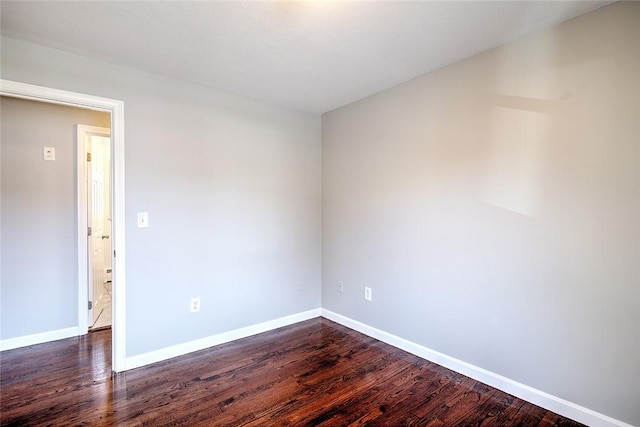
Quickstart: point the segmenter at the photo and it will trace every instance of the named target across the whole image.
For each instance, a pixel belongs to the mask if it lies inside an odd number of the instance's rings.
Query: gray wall
[[[327,309],[629,423],[640,426],[640,333],[640,142],[640,2],[622,2],[613,5],[427,75],[323,115],[323,272],[322,304]],[[365,302],[363,286],[373,287],[373,301]],[[344,280],[344,294],[337,293],[336,281]]]
[[[14,40],[3,38],[2,43],[2,78],[123,100],[125,104],[125,129],[127,357],[320,307],[320,183],[320,116],[295,111]],[[51,323],[35,322],[36,310],[26,306],[18,318],[3,309],[2,338],[14,337],[24,331],[41,332],[53,329]],[[76,299],[61,301],[66,327],[76,316]],[[135,228],[137,211],[148,211],[150,227],[146,229]],[[201,313],[189,313],[190,297],[201,297]],[[3,274],[2,299],[4,304],[8,280]],[[24,239],[32,239],[40,232],[36,227]],[[71,229],[64,237],[69,242],[75,238]],[[27,298],[26,290],[19,289],[17,298]],[[3,246],[3,258],[14,250]]]
[[[2,97],[1,102],[0,167],[1,175],[0,217],[2,254],[0,268],[1,323],[0,338],[4,339],[77,326],[78,318],[77,253],[76,172],[75,124],[84,124],[105,127],[110,127],[110,114],[75,108]],[[56,161],[43,161],[43,146],[56,148]]]
[[[125,100],[126,130],[127,308],[127,356],[134,355],[318,307],[321,288],[323,307],[608,415],[640,426],[637,398],[640,393],[639,292],[640,144],[640,78],[640,3],[619,3],[470,59],[322,116],[322,161],[318,117],[5,38],[2,42],[2,78]],[[55,326],[36,322],[36,309],[6,310],[5,257],[15,249],[5,247],[3,186],[2,339],[73,325],[76,300],[59,302],[69,313]],[[135,212],[149,211],[151,228],[136,229]],[[202,313],[187,313],[190,296],[202,297]],[[373,302],[363,301],[363,286],[373,287]],[[338,279],[346,283],[343,295],[335,291]],[[18,289],[17,298],[26,299],[29,291]],[[320,164],[322,168],[322,211],[320,205]],[[73,229],[60,238],[71,239]]]

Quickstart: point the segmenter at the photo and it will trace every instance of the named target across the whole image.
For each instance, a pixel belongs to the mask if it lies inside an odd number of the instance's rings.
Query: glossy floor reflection
[[[111,329],[96,331],[81,337],[2,352],[0,425],[76,425],[107,426],[134,425],[163,426],[310,425],[317,426],[368,425],[501,426],[510,425],[575,427],[579,424],[457,373],[322,318],[317,318],[121,373],[111,374]]]

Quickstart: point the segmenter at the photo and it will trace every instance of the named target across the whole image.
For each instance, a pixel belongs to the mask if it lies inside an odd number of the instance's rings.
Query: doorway
[[[0,95],[74,107],[107,112],[111,114],[111,144],[112,222],[111,241],[113,252],[112,287],[112,371],[119,372],[127,370],[126,345],[126,307],[125,234],[124,159],[124,105],[123,101],[7,80],[0,79]],[[80,335],[86,334],[88,329],[86,272],[87,268],[87,229],[86,216],[81,215],[83,205],[78,201],[77,205],[78,213],[77,230],[78,248],[86,248],[78,251],[77,272],[78,270],[78,327],[65,331],[65,336],[57,336],[53,339],[67,338],[69,333]],[[39,340],[43,334],[39,334],[28,342],[29,345],[47,341],[52,339]],[[85,198],[82,193],[78,192],[78,199]]]
[[[113,254],[111,242],[112,227],[111,192],[111,150],[110,129],[84,125],[77,125],[76,132],[76,143],[78,152],[84,153],[83,160],[78,157],[82,164],[78,165],[78,170],[85,168],[84,180],[86,196],[87,236],[87,272],[86,277],[88,301],[88,330],[93,331],[111,327],[112,319],[112,276]]]

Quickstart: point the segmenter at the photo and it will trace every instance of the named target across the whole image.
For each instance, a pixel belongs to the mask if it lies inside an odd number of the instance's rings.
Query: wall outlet
[[[365,294],[364,296],[365,300],[370,301],[372,301],[372,289],[369,287],[365,287]]]
[[[338,281],[337,284],[337,290],[339,293],[343,293],[344,291],[344,286],[343,281]]]
[[[201,311],[200,310],[200,297],[195,297],[191,299],[190,310],[192,313]]]

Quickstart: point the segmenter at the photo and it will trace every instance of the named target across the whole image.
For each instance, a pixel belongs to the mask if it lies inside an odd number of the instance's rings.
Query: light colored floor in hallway
[[[96,305],[94,309],[98,313],[96,319],[90,329],[102,328],[111,326],[112,320],[112,301],[111,296],[112,284],[113,283],[109,282],[104,285],[105,287],[105,292],[101,301]]]

